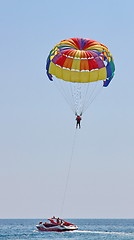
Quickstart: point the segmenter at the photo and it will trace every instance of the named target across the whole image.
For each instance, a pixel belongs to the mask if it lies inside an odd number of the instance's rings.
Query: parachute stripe
[[[69,70],[64,68],[64,69],[57,65],[55,65],[52,61],[50,65],[49,72],[50,74],[55,76],[60,79],[64,79],[65,81],[86,83],[88,82],[92,82],[100,80],[103,80],[107,78],[106,72],[106,68],[104,67],[100,69],[95,69],[91,71],[74,71],[76,70],[67,71]]]

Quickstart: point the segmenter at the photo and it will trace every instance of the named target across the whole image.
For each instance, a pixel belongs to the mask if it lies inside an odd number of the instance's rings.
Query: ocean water
[[[78,230],[70,232],[62,232],[58,233],[54,232],[41,232],[37,231],[35,226],[36,226],[41,219],[0,219],[0,240],[8,240],[6,239],[15,240],[19,240],[19,239],[23,240],[28,239],[35,240],[39,239],[39,240],[43,239],[52,240],[54,239],[59,240],[87,240],[85,239],[94,240],[134,240],[134,219],[70,219],[72,220],[65,219],[77,225],[79,228]]]

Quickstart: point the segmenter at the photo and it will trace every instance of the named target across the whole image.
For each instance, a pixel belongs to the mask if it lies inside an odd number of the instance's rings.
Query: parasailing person
[[[76,120],[76,129],[79,125],[79,130],[81,127],[81,123],[80,125],[81,120],[81,116],[77,115]]]

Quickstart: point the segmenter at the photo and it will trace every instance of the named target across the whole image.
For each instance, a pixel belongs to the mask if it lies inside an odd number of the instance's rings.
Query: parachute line
[[[96,85],[94,85],[94,90],[93,88],[91,93],[92,94],[90,94],[88,99],[84,107],[83,112],[85,112],[92,103],[100,93],[102,91],[103,87],[104,86],[99,86],[99,88],[96,82]],[[97,90],[97,86],[98,88]]]
[[[75,83],[62,81],[61,79],[54,79],[55,86],[56,86],[58,90],[62,95],[67,103],[70,107],[73,113],[77,115],[81,115],[87,110],[90,105],[98,95],[100,91],[100,87],[101,89],[103,88],[102,83],[102,81],[98,81],[94,83],[91,82],[87,83]]]
[[[64,98],[65,100],[71,108],[72,112],[75,112],[74,104],[72,100],[72,98],[67,97],[70,95],[69,90],[68,88],[65,89],[64,85],[61,81],[57,81],[57,79],[55,79],[54,83],[55,81],[55,85]]]
[[[71,169],[73,159],[74,151],[76,140],[76,135],[77,129],[75,129],[73,140],[71,152],[69,164],[68,168],[67,175],[66,179],[64,192],[61,206],[61,215],[60,213],[61,217],[63,215],[63,211],[65,202],[66,195],[69,182],[69,180]]]

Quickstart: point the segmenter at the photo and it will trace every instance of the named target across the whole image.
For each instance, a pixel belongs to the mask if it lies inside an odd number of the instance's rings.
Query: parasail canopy
[[[115,68],[112,55],[106,46],[96,41],[90,39],[80,38],[70,38],[72,39],[63,40],[59,43],[51,50],[47,60],[46,68],[48,77],[52,81],[54,76],[59,79],[63,81],[70,82],[75,84],[75,93],[72,93],[75,99],[77,94],[77,102],[74,98],[74,105],[78,105],[79,95],[81,99],[81,89],[83,84],[86,85],[89,83],[97,82],[101,80],[103,81],[103,87],[107,87],[114,75]],[[82,113],[82,105],[85,103],[81,103],[81,109],[78,110],[79,107],[77,106],[74,111],[77,112]],[[76,83],[78,87],[76,87]],[[83,101],[85,102],[85,98]]]

